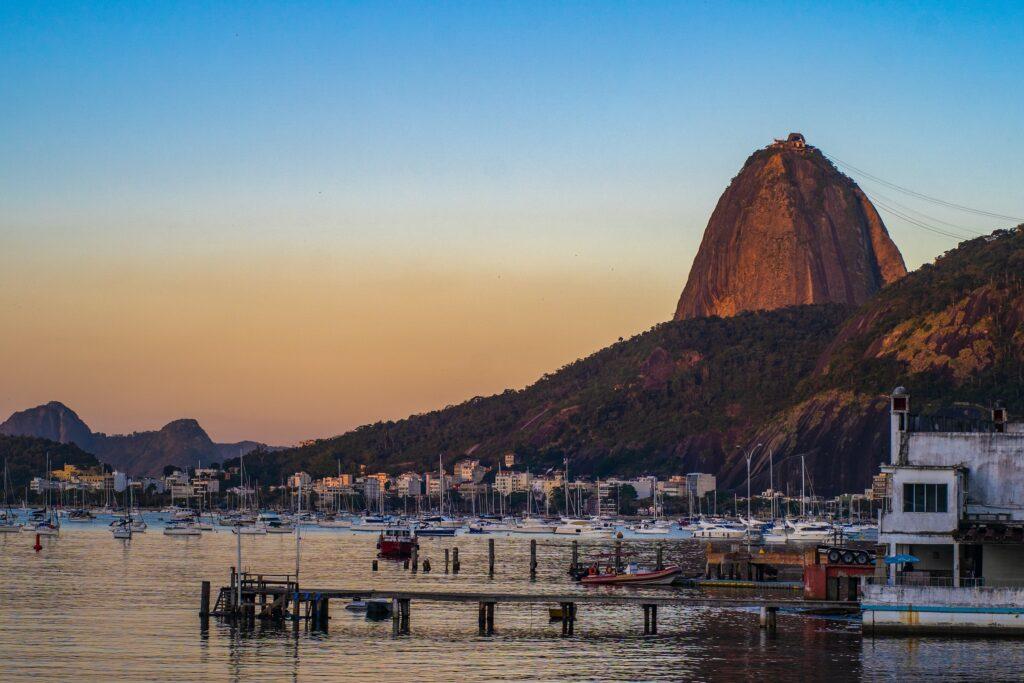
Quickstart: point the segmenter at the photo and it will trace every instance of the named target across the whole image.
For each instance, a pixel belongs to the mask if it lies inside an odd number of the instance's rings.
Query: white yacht
[[[833,537],[835,533],[835,529],[830,523],[822,521],[809,521],[791,522],[787,520],[785,521],[788,539],[792,541],[825,541]]]
[[[589,536],[606,536],[613,533],[614,529],[610,527],[602,527],[596,524],[593,520],[579,519],[567,519],[563,518],[558,526],[555,527],[555,534],[560,535]]]
[[[747,536],[747,527],[744,525],[723,520],[709,520],[701,518],[694,527],[691,527],[695,538],[718,539],[741,539]]]

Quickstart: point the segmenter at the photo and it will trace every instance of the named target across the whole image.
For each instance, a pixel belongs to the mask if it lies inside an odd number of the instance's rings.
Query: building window
[[[903,487],[903,512],[931,512],[945,513],[948,509],[948,484],[905,483]]]

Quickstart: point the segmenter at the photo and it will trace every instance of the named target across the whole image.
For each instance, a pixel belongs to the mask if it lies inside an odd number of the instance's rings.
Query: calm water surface
[[[495,637],[478,637],[476,604],[412,603],[411,636],[392,637],[390,621],[370,622],[334,602],[328,635],[268,627],[242,634],[214,619],[203,634],[197,614],[200,582],[207,578],[216,588],[227,582],[228,568],[235,563],[236,538],[226,529],[193,538],[165,537],[156,526],[127,544],[113,540],[104,525],[65,526],[58,539],[43,539],[43,551],[34,553],[30,534],[0,535],[0,681],[47,680],[207,681],[262,680],[474,681],[493,680],[1021,680],[1024,669],[1024,643],[1015,640],[861,639],[858,622],[780,613],[776,637],[761,632],[753,610],[659,609],[659,636],[642,636],[642,609],[581,605],[574,638],[560,638],[560,624],[549,624],[545,605],[497,605]],[[371,572],[376,536],[313,529],[303,535],[302,583],[308,586],[527,591],[529,538],[496,537],[498,574],[492,581],[486,575],[486,536],[422,540],[422,556],[432,559],[434,572],[414,575],[382,560],[380,572]],[[255,571],[284,573],[294,569],[294,536],[243,537],[243,565]],[[571,553],[568,540],[540,539],[538,589],[582,591],[563,574]],[[700,546],[694,541],[671,542],[665,558],[695,568],[701,563]],[[463,571],[457,576],[443,574],[443,548],[459,546]],[[671,593],[677,589],[646,589]]]

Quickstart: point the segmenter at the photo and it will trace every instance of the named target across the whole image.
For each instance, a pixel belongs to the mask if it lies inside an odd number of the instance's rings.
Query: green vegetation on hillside
[[[51,469],[61,469],[65,463],[83,468],[100,466],[96,458],[73,444],[63,444],[39,438],[0,435],[0,468],[6,459],[12,489],[11,496],[17,495],[36,476],[45,476],[47,454],[50,459]]]
[[[468,451],[490,464],[502,453],[515,450],[534,471],[561,464],[563,456],[570,457],[572,470],[604,476],[652,471],[664,474],[679,473],[685,452],[677,452],[677,445],[687,438],[755,426],[794,401],[796,384],[809,374],[850,309],[835,305],[820,305],[744,314],[731,318],[707,318],[664,323],[547,375],[531,386],[400,420],[366,425],[339,437],[277,453],[256,452],[246,456],[246,469],[262,481],[279,481],[285,474],[301,469],[318,476],[336,472],[340,460],[342,471],[357,472],[361,464],[370,472],[435,469],[439,452],[450,461]]]

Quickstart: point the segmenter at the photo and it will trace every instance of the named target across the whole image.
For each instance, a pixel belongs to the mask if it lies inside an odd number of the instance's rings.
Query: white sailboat
[[[3,483],[4,489],[3,509],[0,513],[0,533],[19,533],[21,530],[21,525],[17,522],[17,517],[10,505],[9,500],[9,483],[7,461],[5,457],[4,464],[4,479]]]

